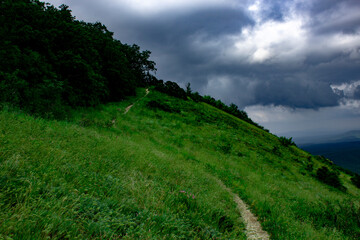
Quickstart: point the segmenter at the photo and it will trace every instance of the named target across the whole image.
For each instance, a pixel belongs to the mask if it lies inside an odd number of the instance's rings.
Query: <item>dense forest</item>
[[[82,21],[75,20],[67,6],[63,5],[58,9],[51,5],[35,0],[6,0],[1,2],[0,9],[1,14],[0,19],[1,26],[0,31],[1,44],[0,49],[0,77],[1,101],[11,103],[29,112],[40,114],[48,113],[60,114],[65,106],[94,106],[103,102],[120,100],[129,95],[134,94],[135,88],[142,84],[144,78],[147,73],[155,70],[155,63],[149,60],[150,51],[140,51],[139,46],[123,44],[119,41],[113,38],[113,33],[100,23],[86,23]]]
[[[251,120],[244,111],[238,109],[234,103],[229,106],[209,96],[202,96],[197,92],[192,92],[189,84],[185,92],[176,82],[158,80],[153,74],[156,70],[154,61],[150,60],[150,50],[141,51],[138,45],[129,45],[113,38],[113,34],[100,22],[92,23],[76,20],[68,6],[62,5],[58,8],[46,3],[35,0],[2,0],[0,7],[0,93],[0,102],[22,110],[42,117],[61,118],[65,116],[68,108],[82,106],[93,106],[111,101],[121,101],[127,96],[134,95],[136,87],[152,85],[158,90],[179,98],[205,102],[227,112],[256,126],[262,128]]]

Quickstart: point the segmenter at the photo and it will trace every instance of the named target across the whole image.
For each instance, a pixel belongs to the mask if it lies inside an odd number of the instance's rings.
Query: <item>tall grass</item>
[[[47,121],[11,111],[1,111],[0,118],[0,218],[0,237],[10,237],[15,239],[34,238],[43,239],[47,238],[140,239],[245,239],[243,223],[230,194],[218,184],[218,178],[249,204],[273,239],[355,239],[359,237],[359,191],[350,181],[350,176],[340,172],[340,179],[348,191],[343,192],[318,181],[315,176],[316,170],[326,164],[293,146],[284,146],[277,137],[270,134],[206,104],[179,100],[151,90],[149,95],[135,104],[127,114],[123,114],[126,107],[137,100],[134,98],[93,109],[79,109],[73,112],[72,118],[67,121]],[[145,89],[138,89],[138,99],[145,94]]]

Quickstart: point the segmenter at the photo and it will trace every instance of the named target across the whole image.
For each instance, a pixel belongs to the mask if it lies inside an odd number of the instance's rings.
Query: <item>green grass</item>
[[[350,176],[340,172],[340,178],[347,191],[343,192],[319,182],[315,177],[316,169],[327,164],[292,146],[284,147],[276,137],[206,104],[179,100],[151,90],[150,94],[136,103],[127,114],[123,114],[125,108],[145,94],[145,89],[138,89],[138,95],[122,102],[109,104],[93,109],[80,109],[75,111],[67,121],[52,121],[35,118],[19,112],[2,110],[0,119],[0,238],[27,239],[65,238],[74,239],[135,239],[245,239],[244,225],[231,195],[218,184],[219,179],[249,204],[253,212],[259,216],[262,225],[270,234],[273,239],[355,239],[360,237],[359,216],[359,190],[350,183]],[[148,106],[150,101],[160,102],[162,107],[155,104]]]

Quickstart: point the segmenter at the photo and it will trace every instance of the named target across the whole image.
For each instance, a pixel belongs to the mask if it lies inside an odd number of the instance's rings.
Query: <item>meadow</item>
[[[33,117],[22,112],[3,106],[0,115],[0,239],[246,239],[243,220],[230,193],[219,184],[219,180],[234,193],[241,197],[258,217],[264,229],[270,234],[272,239],[360,239],[360,219],[359,200],[360,190],[351,183],[349,174],[338,169],[325,159],[313,156],[295,146],[284,145],[277,137],[205,103],[181,100],[153,90],[144,98],[145,88],[138,88],[136,96],[127,98],[123,101],[90,108],[75,109],[65,120],[50,120]],[[316,170],[324,166],[337,172],[344,189],[338,189],[320,182],[315,176]],[[124,115],[125,108],[133,103],[133,107]]]

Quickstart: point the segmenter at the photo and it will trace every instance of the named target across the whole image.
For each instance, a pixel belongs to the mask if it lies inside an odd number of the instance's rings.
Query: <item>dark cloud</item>
[[[266,105],[272,104],[276,106],[280,105],[284,106],[288,106],[294,108],[311,108],[316,109],[321,107],[334,106],[338,105],[339,96],[334,93],[328,84],[320,82],[308,81],[304,81],[300,79],[293,79],[295,80],[278,81],[280,80],[271,81],[267,81],[263,84],[258,84],[256,91],[256,98],[259,104]]]
[[[172,29],[183,35],[190,35],[196,33],[204,33],[211,38],[211,37],[239,32],[243,26],[249,25],[253,25],[254,21],[247,16],[244,12],[236,9],[226,8],[219,8],[215,9],[210,9],[208,10],[204,9],[184,15],[174,21],[171,25],[178,29]]]
[[[335,0],[318,0],[316,1],[312,1],[312,3],[308,9],[309,14],[312,18],[310,25],[312,26],[312,30],[317,34],[326,34],[340,32],[351,34],[351,33],[355,33],[359,30],[360,22],[360,14],[358,14],[360,10],[360,1],[356,0],[345,0],[341,1]]]
[[[327,12],[327,13],[335,11],[339,9],[339,6],[344,5],[351,8],[353,7],[360,6],[360,2],[357,0],[340,0],[342,1],[336,0],[316,0],[314,1],[310,1],[310,4],[306,5],[308,6],[308,9],[312,15],[317,15],[321,13]]]
[[[155,16],[147,21],[140,18],[129,21],[116,23],[115,28],[118,28],[120,32],[124,29],[131,34],[134,39],[141,42],[145,45],[149,45],[160,48],[164,51],[183,52],[183,48],[189,48],[192,40],[192,36],[202,34],[205,40],[210,40],[225,35],[240,32],[243,26],[251,25],[254,24],[253,20],[248,17],[243,11],[229,8],[218,8],[216,9],[203,9],[179,15],[164,14]]]
[[[356,79],[360,79],[360,61],[349,58],[348,54],[335,54],[338,56],[332,56],[328,57],[318,56],[308,57],[305,63],[307,66],[306,71],[307,75],[318,81],[325,82],[333,84],[338,84],[346,82],[350,82]]]
[[[259,104],[264,105],[281,105],[293,108],[317,108],[339,105],[339,96],[331,90],[330,85],[349,82],[360,79],[360,52],[352,52],[356,39],[341,44],[333,37],[337,34],[347,34],[351,37],[359,35],[360,17],[355,11],[360,8],[360,0],[329,0],[303,1],[263,0],[256,16],[246,8],[250,5],[237,7],[232,4],[224,4],[214,7],[205,6],[179,11],[172,9],[154,14],[140,13],[126,8],[128,3],[120,1],[69,0],[64,3],[69,5],[78,19],[89,21],[101,21],[112,31],[119,40],[126,43],[135,43],[152,52],[152,57],[157,63],[157,77],[166,80],[176,81],[183,86],[190,81],[193,90],[212,95],[228,103],[233,102],[242,107]],[[254,43],[250,35],[246,40],[242,32],[246,26],[250,29],[250,34],[262,30],[261,25],[268,22],[285,23],[295,16],[304,22],[302,35],[298,36],[299,42],[287,33],[293,25],[285,26],[275,38],[271,27],[266,28],[266,33],[260,40],[265,43]],[[252,61],[255,52],[260,49],[271,55],[263,61]],[[249,46],[243,49],[244,53],[236,53],[235,42],[242,41]],[[291,48],[301,48],[292,53]],[[278,38],[285,38],[277,43]],[[235,56],[229,57],[233,51]]]
[[[354,99],[360,100],[360,85],[358,86],[357,86],[354,92]]]

